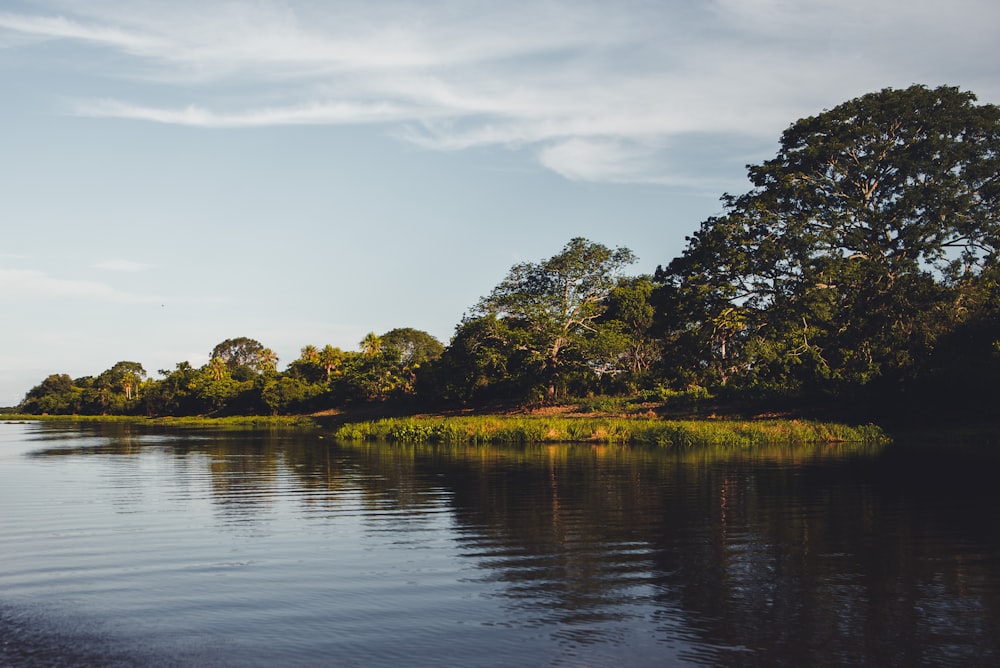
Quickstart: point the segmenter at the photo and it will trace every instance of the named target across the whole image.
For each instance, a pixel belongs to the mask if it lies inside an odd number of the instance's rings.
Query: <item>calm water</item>
[[[973,450],[906,447],[847,452],[843,448],[769,449],[735,456],[718,450],[684,454],[579,446],[518,449],[348,446],[312,435],[250,432],[158,431],[129,425],[0,424],[0,665],[390,666],[895,665],[1000,665],[1000,485],[993,484],[1000,459]]]

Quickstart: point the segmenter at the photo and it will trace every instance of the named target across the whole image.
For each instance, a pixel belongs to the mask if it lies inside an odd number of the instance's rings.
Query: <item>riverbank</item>
[[[745,447],[767,444],[863,443],[878,444],[891,441],[887,433],[875,425],[852,426],[839,423],[797,419],[665,419],[647,416],[585,415],[550,411],[535,413],[473,415],[435,415],[384,417],[332,414],[309,416],[255,416],[160,418],[109,416],[58,416],[0,415],[0,420],[13,421],[38,420],[69,420],[81,422],[129,422],[167,427],[274,428],[319,429],[337,438],[352,441],[420,442],[451,444],[489,444],[514,445],[565,442],[615,444],[664,447],[722,446]]]
[[[887,443],[892,439],[876,425],[851,426],[842,424],[793,419],[741,420],[719,419],[691,420],[667,420],[648,418],[512,416],[468,416],[464,417],[423,417],[393,418],[345,424],[333,433],[337,438],[356,441],[419,442],[451,444],[512,444],[582,442],[665,447],[688,447],[714,445],[749,447],[765,444],[865,443],[874,444]]]
[[[0,421],[14,422],[37,421],[61,421],[107,423],[129,423],[181,427],[257,428],[317,428],[321,426],[315,418],[308,416],[235,416],[213,417],[200,416],[178,417],[112,416],[101,415],[97,416],[83,415],[39,415],[11,413],[0,415]]]

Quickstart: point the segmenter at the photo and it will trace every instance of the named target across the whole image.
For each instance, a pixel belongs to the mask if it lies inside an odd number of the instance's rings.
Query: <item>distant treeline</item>
[[[634,253],[575,237],[551,259],[514,265],[502,282],[469,311],[446,346],[421,330],[401,328],[365,337],[358,352],[308,345],[280,372],[275,354],[255,339],[240,337],[219,343],[201,368],[182,362],[150,379],[140,363],[123,361],[94,377],[50,376],[28,392],[19,409],[24,412],[163,415],[297,413],[368,402],[403,401],[430,407],[541,403],[594,395],[629,395],[657,400],[698,397],[775,402],[850,402],[871,407],[993,408],[998,395],[996,379],[1000,373],[1000,109],[954,87],[915,87],[871,93],[795,123],[783,133],[776,158],[747,169],[753,188],[741,196],[723,195],[724,213],[704,221],[688,239],[684,252],[649,276],[625,275]]]

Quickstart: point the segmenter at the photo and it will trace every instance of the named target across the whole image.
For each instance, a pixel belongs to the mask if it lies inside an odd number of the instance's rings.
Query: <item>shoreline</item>
[[[0,414],[0,421],[13,422],[42,421],[62,421],[104,423],[126,423],[157,426],[203,428],[298,429],[320,430],[342,440],[486,445],[513,445],[559,443],[595,443],[663,447],[690,447],[708,445],[747,447],[768,443],[802,444],[859,442],[868,443],[889,443],[892,437],[875,424],[852,426],[840,423],[790,418],[737,419],[716,417],[679,419],[653,417],[648,414],[628,417],[611,415],[531,413],[491,413],[478,415],[413,415],[392,417],[363,415],[183,417],[99,416]]]

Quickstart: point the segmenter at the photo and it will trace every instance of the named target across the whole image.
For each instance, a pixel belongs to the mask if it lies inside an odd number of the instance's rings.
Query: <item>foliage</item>
[[[444,351],[444,346],[435,337],[423,331],[407,327],[394,329],[387,332],[380,337],[383,347],[391,351],[391,355],[402,367],[412,367],[438,359]]]
[[[522,343],[526,336],[524,327],[490,314],[473,318],[467,318],[458,326],[450,344],[438,360],[422,370],[417,379],[417,391],[424,399],[452,404],[524,403],[543,396],[544,390],[541,385],[541,372],[543,365],[537,356]]]
[[[19,410],[36,414],[232,415],[313,412],[351,404],[397,402],[393,409],[433,406],[507,407],[578,398],[583,410],[620,410],[633,401],[658,401],[669,407],[690,407],[706,401],[854,402],[920,412],[931,406],[990,411],[1000,396],[1000,235],[1000,110],[955,87],[876,91],[792,124],[782,135],[775,158],[747,168],[752,187],[745,195],[723,195],[724,212],[701,223],[680,255],[650,277],[622,275],[635,258],[628,248],[610,248],[577,236],[549,259],[515,264],[501,282],[463,317],[447,347],[426,332],[406,327],[366,335],[355,352],[310,344],[282,371],[275,353],[254,339],[239,336],[219,343],[201,368],[183,361],[153,380],[137,362],[122,361],[95,376],[50,375],[26,394]],[[509,438],[536,438],[537,422],[519,425]]]
[[[607,418],[553,418],[484,416],[480,417],[414,418],[387,419],[343,425],[334,435],[345,440],[382,440],[392,442],[422,442],[460,444],[506,443],[516,444],[567,442],[592,442],[679,447],[722,445],[734,447],[751,447],[760,445],[852,442],[885,443],[889,438],[880,428],[870,425],[855,427],[840,424],[793,420],[747,421],[712,420],[692,421],[667,421],[651,419]]]
[[[550,399],[556,396],[558,383],[572,369],[574,361],[584,359],[579,353],[584,346],[584,341],[595,329],[595,322],[606,310],[606,299],[616,285],[621,269],[635,261],[635,255],[627,248],[610,249],[603,245],[579,237],[571,240],[560,253],[539,263],[520,263],[513,266],[506,277],[473,311],[474,317],[493,316],[510,324],[510,328],[522,333],[516,345],[530,354],[533,362],[540,367],[547,386],[546,391]]]
[[[266,348],[257,340],[246,337],[238,337],[231,339],[227,339],[214,347],[210,355],[210,359],[219,359],[227,366],[232,373],[238,373],[240,369],[247,369],[255,373],[262,373],[268,370],[272,370],[276,367],[278,359],[272,350]]]
[[[592,348],[606,371],[621,373],[640,374],[649,370],[659,357],[659,351],[652,333],[655,317],[655,310],[651,300],[655,287],[651,276],[641,276],[630,278],[620,278],[605,299],[606,309],[597,322]]]
[[[31,414],[71,414],[79,411],[83,392],[82,388],[78,387],[67,374],[51,374],[38,385],[29,390],[19,407],[20,411]]]
[[[840,391],[888,377],[905,381],[941,336],[969,315],[962,303],[996,261],[1000,240],[1000,109],[991,105],[976,106],[973,94],[946,87],[931,90],[918,85],[904,90],[888,89],[852,100],[814,117],[802,119],[785,131],[777,157],[748,171],[755,189],[740,197],[724,196],[726,214],[707,220],[691,238],[684,254],[656,273],[663,288],[657,296],[667,373],[704,384],[775,385],[798,391]]]

